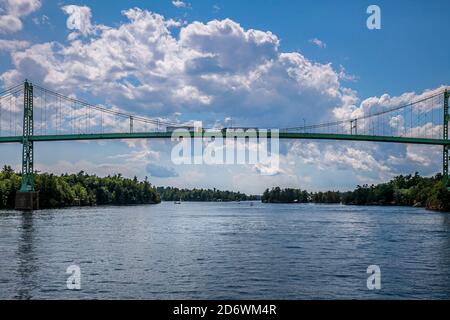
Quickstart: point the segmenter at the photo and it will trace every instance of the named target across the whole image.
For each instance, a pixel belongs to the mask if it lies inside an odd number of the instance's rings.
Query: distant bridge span
[[[338,134],[316,133],[284,132],[279,132],[279,139],[304,140],[332,140],[349,141],[372,142],[398,143],[405,144],[434,145],[450,145],[450,140],[440,139],[421,138],[401,137],[377,136],[358,135]],[[172,132],[139,132],[137,133],[114,133],[92,134],[77,134],[55,135],[38,135],[30,137],[29,140],[35,142],[68,141],[110,140],[131,139],[168,139],[172,138]],[[23,136],[11,136],[9,137],[0,137],[0,143],[22,143]],[[240,134],[237,132],[232,136],[241,137],[259,137],[258,131],[256,134],[246,133]],[[201,138],[202,136],[195,135],[191,130],[191,138]],[[271,137],[270,130],[266,136]]]
[[[126,113],[116,108],[107,108],[72,98],[26,81],[0,93],[0,144],[9,143],[22,143],[22,179],[20,192],[17,193],[16,209],[34,209],[37,196],[34,187],[34,142],[132,139],[171,139],[177,128],[184,129],[189,128],[186,134],[194,138],[204,137],[191,127],[193,126],[158,118],[147,118]],[[349,119],[313,125],[279,129],[273,132],[281,139],[330,140],[411,144],[443,146],[443,183],[450,188],[448,168],[450,142],[448,138],[449,112],[449,91],[445,89],[430,94],[418,100],[399,106],[378,106],[378,109]],[[245,128],[232,133],[232,137],[271,137],[271,131],[255,128]],[[219,131],[226,138],[226,129],[218,129],[212,135],[217,136]]]

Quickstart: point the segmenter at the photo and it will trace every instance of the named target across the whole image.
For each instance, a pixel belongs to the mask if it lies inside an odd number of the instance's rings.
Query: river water
[[[165,203],[145,206],[76,208],[38,211],[33,214],[24,214],[12,211],[0,211],[0,298],[9,299],[119,299],[348,299],[426,299],[450,299],[450,214],[435,213],[415,208],[391,207],[364,207],[333,205],[267,204],[242,202],[238,203]],[[369,290],[367,286],[367,267],[376,264],[380,269],[381,290]],[[68,290],[66,282],[68,277],[67,268],[72,265],[79,266],[81,290]]]

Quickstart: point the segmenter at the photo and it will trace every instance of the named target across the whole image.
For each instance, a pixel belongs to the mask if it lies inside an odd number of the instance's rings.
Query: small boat
[[[174,201],[174,204],[181,204],[181,197],[179,201]]]

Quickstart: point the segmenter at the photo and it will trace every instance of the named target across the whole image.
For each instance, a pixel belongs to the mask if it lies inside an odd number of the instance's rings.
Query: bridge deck
[[[450,145],[450,140],[439,139],[403,137],[381,136],[355,135],[343,134],[312,133],[280,132],[279,139],[308,140],[329,140],[352,141],[378,142],[397,143],[430,145]],[[104,140],[127,139],[170,139],[172,136],[172,132],[141,132],[137,133],[113,133],[91,134],[76,134],[54,135],[34,135],[28,139],[37,142],[62,141],[93,140]],[[8,137],[0,137],[0,143],[21,143],[23,138],[20,136],[12,136]],[[242,137],[254,137],[255,135],[247,133],[234,133],[233,136]],[[198,138],[193,132],[190,132],[191,137]],[[270,137],[270,131],[267,136]],[[260,134],[256,133],[256,137]]]

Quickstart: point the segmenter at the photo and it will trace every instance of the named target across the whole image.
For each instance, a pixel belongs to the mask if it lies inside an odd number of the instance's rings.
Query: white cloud
[[[317,38],[312,38],[314,39],[310,39],[309,42],[315,45],[320,48],[322,48],[322,49],[327,47],[326,43],[321,40]]]
[[[99,176],[105,176],[117,174],[121,174],[122,176],[130,178],[134,176],[140,176],[141,172],[139,167],[127,166],[121,164],[113,163],[96,163],[86,160],[69,161],[67,160],[61,160],[49,165],[41,163],[36,164],[36,170],[43,172],[50,172],[56,174],[75,173],[83,171],[89,174],[95,174]]]
[[[389,125],[393,128],[397,128],[402,131],[404,130],[404,117],[401,115],[395,115],[397,116],[393,116],[389,121]]]
[[[12,51],[21,50],[29,47],[30,45],[30,43],[26,41],[14,40],[4,40],[0,39],[0,52],[3,51]]]
[[[180,0],[173,0],[172,3],[175,7],[180,8],[185,8],[189,5],[188,4]]]
[[[405,152],[397,156],[391,155],[388,157],[387,164],[405,173],[419,172],[424,175],[436,174],[440,170],[442,163],[442,147],[438,146],[410,145],[405,145]]]
[[[1,12],[6,12],[6,15],[0,15],[0,34],[13,33],[22,30],[23,24],[20,18],[24,17],[39,9],[41,6],[40,0],[0,0],[0,6],[3,10]]]
[[[283,173],[283,170],[278,167],[279,166],[266,165],[261,163],[257,163],[252,167],[254,171],[262,175],[273,176],[278,175]]]
[[[13,33],[21,30],[23,26],[21,21],[18,17],[11,15],[0,15],[0,34],[3,33]]]
[[[360,146],[357,147],[346,144],[332,146],[328,145],[322,148],[321,149],[317,143],[309,143],[293,142],[288,153],[300,158],[306,164],[311,164],[323,170],[327,168],[334,168],[342,170],[353,170],[359,172],[368,172],[387,173],[391,170],[388,166],[384,165],[382,161],[376,160],[369,150],[365,150]]]
[[[42,15],[41,17],[36,17],[32,19],[33,23],[37,25],[48,25],[50,24],[49,19],[50,18],[46,15]]]
[[[410,92],[397,96],[392,97],[388,94],[384,94],[379,97],[371,97],[364,100],[358,105],[349,103],[341,107],[334,108],[332,112],[336,119],[344,121],[339,130],[350,134],[350,119],[362,118],[363,116],[369,116],[358,121],[357,126],[358,133],[362,134],[424,138],[438,138],[442,137],[442,126],[440,122],[442,103],[439,96],[443,97],[443,91],[445,85],[435,89],[425,90],[421,93]],[[386,111],[390,111],[387,113],[382,113]]]
[[[40,0],[4,0],[5,3],[6,1],[6,10],[8,13],[18,17],[23,17],[28,15],[37,10],[41,7],[41,3]]]
[[[84,10],[83,18],[84,24],[73,23],[79,26],[76,32],[85,34],[89,41],[81,41],[71,37],[67,45],[55,42],[38,44],[28,49],[12,54],[13,68],[0,76],[5,83],[15,83],[24,78],[31,78],[57,90],[81,90],[102,98],[108,99],[108,103],[149,116],[162,116],[180,112],[185,115],[195,111],[197,117],[207,122],[232,116],[236,125],[287,126],[299,124],[299,120],[291,115],[298,113],[299,106],[303,106],[301,115],[310,122],[321,120],[332,107],[345,105],[355,100],[355,93],[341,86],[338,73],[328,64],[313,63],[298,52],[279,52],[279,38],[269,31],[245,29],[230,19],[209,21],[208,23],[195,22],[182,26],[177,39],[170,30],[174,21],[157,14],[135,8],[123,12],[129,21],[117,27],[111,27],[92,25],[89,8]],[[79,12],[79,6],[70,10],[66,7],[66,12]],[[104,91],[111,93],[105,98]]]
[[[412,161],[424,166],[430,166],[435,161],[437,157],[440,160],[441,153],[431,152],[430,153],[430,149],[422,146],[414,145],[408,145],[407,147],[407,151],[406,156],[407,160]]]
[[[441,86],[437,88],[424,90],[423,93],[407,92],[400,95],[391,97],[389,94],[384,94],[379,97],[376,96],[367,98],[361,102],[358,106],[354,105],[357,101],[353,103],[348,103],[344,106],[334,108],[333,112],[335,117],[340,120],[352,119],[355,118],[372,113],[384,110],[409,104],[415,101],[419,101],[443,91],[447,86]],[[414,111],[422,111],[427,112],[440,107],[440,105],[436,99],[432,100],[431,99],[414,105]]]
[[[343,169],[352,169],[359,172],[364,171],[389,172],[390,170],[388,166],[384,165],[375,159],[369,152],[351,147],[337,148],[327,147],[323,158],[325,162],[334,165]]]
[[[353,82],[357,80],[359,78],[355,75],[349,74],[344,67],[345,66],[340,65],[339,70],[339,78],[344,81],[348,81]]]
[[[321,153],[320,149],[316,143],[306,143],[294,142],[290,148],[290,153],[294,153],[297,156],[302,159],[305,164],[311,164],[320,165]]]

